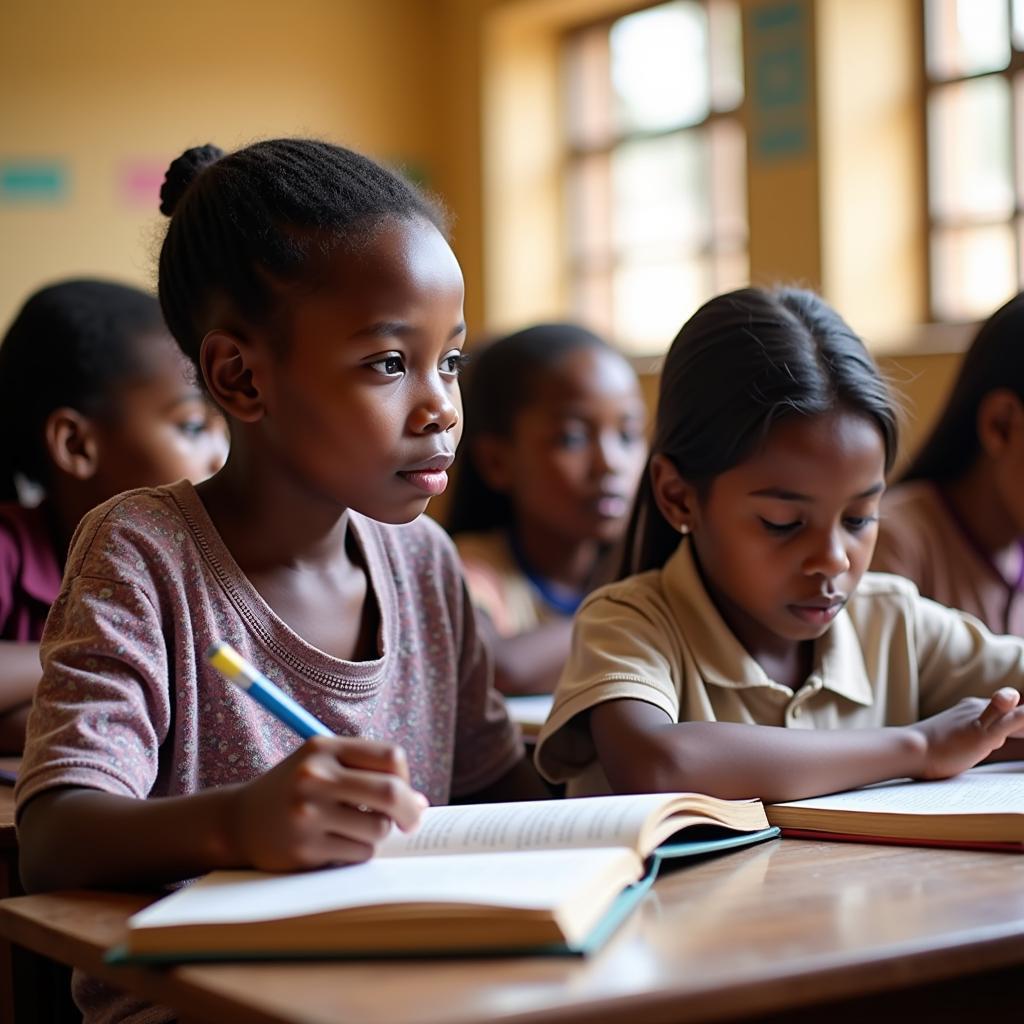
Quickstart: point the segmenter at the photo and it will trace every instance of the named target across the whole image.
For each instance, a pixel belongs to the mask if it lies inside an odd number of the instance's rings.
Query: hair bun
[[[169,217],[173,214],[181,198],[191,184],[203,170],[224,156],[224,151],[212,144],[189,148],[170,164],[160,190],[160,212]]]

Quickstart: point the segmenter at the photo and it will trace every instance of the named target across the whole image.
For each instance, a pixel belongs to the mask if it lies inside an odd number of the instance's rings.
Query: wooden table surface
[[[1024,857],[1004,854],[781,840],[688,866],[664,876],[604,950],[584,960],[559,958],[186,965],[162,970],[104,965],[102,952],[120,939],[127,915],[147,902],[147,897],[88,893],[22,897],[0,903],[0,935],[53,958],[81,966],[144,997],[172,1005],[188,1020],[320,1024],[607,1024],[667,1021],[760,1020],[824,1020],[859,1020],[905,1001],[910,1019],[957,1020],[977,1006],[977,989],[983,985],[989,1011],[1002,999],[1019,1020],[1024,959]]]

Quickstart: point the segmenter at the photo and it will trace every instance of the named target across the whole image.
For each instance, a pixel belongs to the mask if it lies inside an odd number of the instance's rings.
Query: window
[[[566,38],[564,50],[566,167],[565,200],[569,277],[573,314],[637,355],[664,351],[686,318],[713,293],[745,284],[748,278],[745,139],[740,119],[743,87],[739,4],[733,0],[675,0],[575,31]]]
[[[924,0],[929,231],[930,305],[935,320],[964,321],[985,318],[1021,287],[1024,276],[1024,149],[1024,0]]]

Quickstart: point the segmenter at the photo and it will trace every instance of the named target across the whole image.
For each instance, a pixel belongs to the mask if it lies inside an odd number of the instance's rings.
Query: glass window
[[[927,155],[931,310],[936,319],[957,321],[984,318],[1022,287],[1022,199],[1024,195],[1024,82],[1024,0],[923,0],[927,86]]]
[[[565,41],[566,203],[569,271],[574,315],[639,355],[665,351],[684,320],[713,293],[747,282],[746,146],[740,116],[743,94],[740,12],[737,0],[674,0],[573,32]]]

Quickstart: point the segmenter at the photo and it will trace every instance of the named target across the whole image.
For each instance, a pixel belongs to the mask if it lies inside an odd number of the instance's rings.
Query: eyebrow
[[[401,321],[379,321],[357,331],[352,334],[350,338],[378,338],[392,336],[403,336],[415,333],[417,329],[407,322]],[[449,341],[466,332],[466,327],[463,320],[454,327],[448,337]]]
[[[787,501],[802,502],[811,502],[815,500],[812,496],[776,487],[770,487],[749,492],[749,496],[766,497]],[[868,498],[881,493],[884,488],[884,483],[880,481],[861,493],[851,496],[850,500],[856,500]]]

